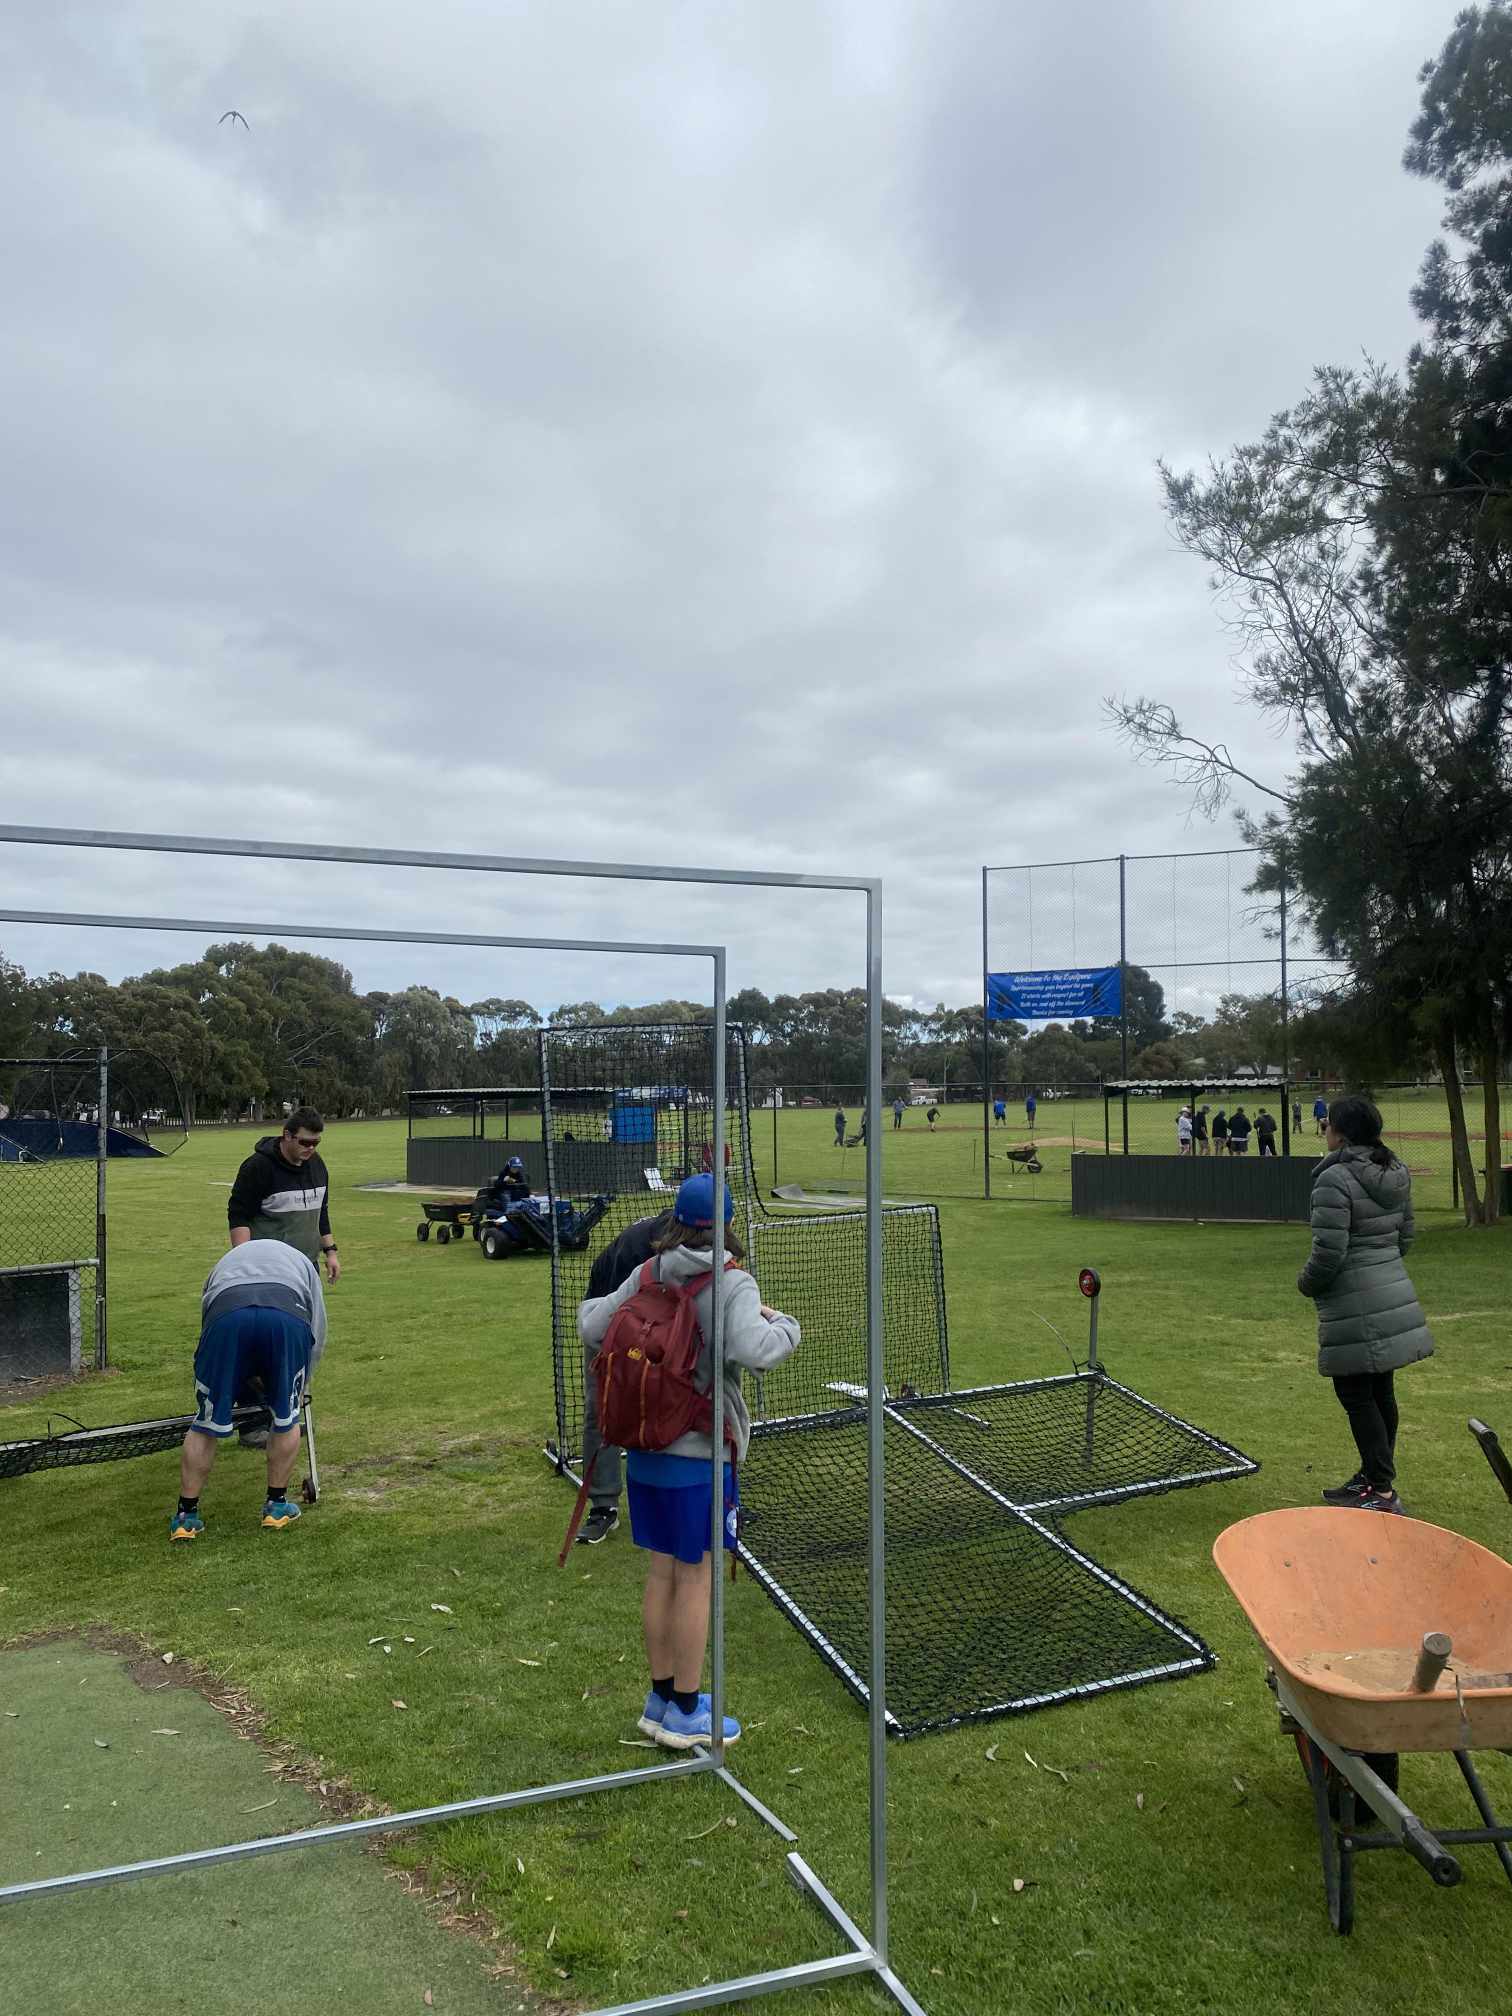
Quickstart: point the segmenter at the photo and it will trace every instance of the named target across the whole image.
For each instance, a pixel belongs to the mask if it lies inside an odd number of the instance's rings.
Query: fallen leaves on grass
[[[407,1703],[401,1699],[391,1699],[391,1706],[397,1710],[407,1710]]]
[[[94,1742],[96,1748],[107,1749],[111,1747],[109,1742],[104,1739],[95,1738]]]
[[[997,1762],[999,1744],[994,1744],[989,1746],[985,1753],[985,1761],[992,1762]]]
[[[166,1665],[170,1665],[174,1663],[175,1655],[172,1651],[166,1652],[162,1655],[162,1662]]]
[[[1030,1888],[1037,1887],[1037,1880],[1020,1877],[1014,1877],[1012,1881],[1012,1888],[1015,1894],[1021,1894]],[[995,1918],[994,1923],[998,1922]]]
[[[523,1861],[518,1855],[515,1859],[517,1872],[520,1876],[524,1876],[525,1872],[525,1866]]]
[[[658,1746],[655,1742],[647,1739],[617,1739],[621,1747],[642,1747],[655,1750]]]
[[[422,1658],[429,1655],[435,1648],[433,1644],[425,1647],[416,1657]]]
[[[516,1662],[524,1666],[535,1668],[543,1668],[544,1662],[540,1660],[516,1655]]]
[[[546,1941],[546,1951],[551,1951],[555,1945],[558,1928],[557,1924],[554,1923],[551,1928]]]
[[[439,1602],[432,1602],[430,1607],[433,1612],[448,1615],[453,1614],[450,1606]]]
[[[151,1733],[161,1736],[175,1737],[180,1733],[178,1729],[163,1727],[154,1729]]]
[[[241,1809],[243,1813],[248,1814],[268,1809],[278,1803],[277,1797],[247,1808]]]
[[[1136,1810],[1143,1811],[1145,1807],[1145,1796],[1142,1791],[1135,1795]]]
[[[426,1988],[423,1993],[422,1998],[423,2005],[428,2008],[434,2006],[434,2000],[431,1988]]]

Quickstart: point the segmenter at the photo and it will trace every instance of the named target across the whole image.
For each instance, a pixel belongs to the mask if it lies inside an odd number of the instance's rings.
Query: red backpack
[[[638,1285],[612,1317],[591,1368],[597,1391],[597,1416],[602,1444],[627,1449],[663,1451],[687,1433],[709,1434],[712,1422],[712,1397],[697,1390],[696,1378],[702,1340],[695,1309],[696,1294],[712,1277],[706,1272],[678,1286],[656,1279],[654,1260],[641,1268]],[[589,1499],[591,1466],[582,1483],[557,1565],[564,1565]],[[725,1438],[734,1441],[727,1422]],[[738,1263],[727,1261],[727,1271]]]

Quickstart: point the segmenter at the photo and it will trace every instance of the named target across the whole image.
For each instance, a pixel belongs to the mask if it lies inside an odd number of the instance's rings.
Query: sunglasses
[[[320,1137],[312,1137],[294,1136],[294,1142],[297,1147],[308,1149],[316,1149],[320,1144]]]

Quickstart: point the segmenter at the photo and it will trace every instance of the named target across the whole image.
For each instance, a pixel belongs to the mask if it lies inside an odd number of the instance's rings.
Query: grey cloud
[[[17,820],[883,874],[888,886],[887,984],[901,994],[973,994],[979,862],[1221,842],[1101,730],[1096,703],[1110,689],[1159,690],[1271,769],[1287,755],[1234,706],[1229,639],[1160,519],[1152,460],[1218,450],[1300,389],[1312,361],[1407,340],[1406,288],[1434,221],[1433,195],[1396,171],[1419,61],[1448,29],[1439,5],[1153,6],[1027,17],[993,6],[783,0],[755,9],[400,10],[385,0],[217,9],[135,0],[14,33],[0,76],[0,176],[29,196],[0,226],[10,290],[0,500],[0,785]],[[788,899],[390,882],[31,853],[7,863],[16,901],[397,924],[730,938],[735,984],[816,986],[860,973],[845,906]],[[372,953],[347,963],[481,995],[499,986],[461,956]],[[537,998],[669,991],[638,972],[535,963]],[[101,965],[103,956],[59,938],[38,962]]]

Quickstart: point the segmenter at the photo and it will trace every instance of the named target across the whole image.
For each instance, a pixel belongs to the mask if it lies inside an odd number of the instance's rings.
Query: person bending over
[[[206,1531],[198,1504],[213,1467],[217,1443],[232,1434],[236,1398],[254,1377],[273,1420],[266,1449],[267,1491],[261,1521],[263,1528],[282,1531],[300,1517],[299,1508],[288,1498],[288,1486],[299,1451],[301,1406],[311,1369],[324,1346],[326,1321],[319,1278],[312,1260],[284,1242],[257,1238],[239,1243],[217,1263],[207,1280],[202,1294],[202,1327],[194,1362],[196,1417],[185,1436],[181,1457],[181,1496],[169,1526],[171,1541],[195,1541]]]
[[[692,1431],[661,1451],[631,1449],[628,1455],[628,1489],[632,1539],[648,1556],[642,1620],[651,1681],[638,1727],[664,1747],[684,1751],[712,1740],[712,1703],[700,1686],[707,1639],[711,1596],[712,1438]],[[726,1375],[722,1440],[729,1440],[738,1467],[749,1446],[750,1416],[738,1381],[741,1367],[763,1372],[784,1361],[799,1346],[798,1322],[762,1304],[754,1277],[736,1263],[723,1276],[721,1301]],[[711,1253],[716,1188],[711,1174],[685,1178],[651,1263],[657,1280],[678,1285],[697,1283],[694,1308],[701,1344],[695,1384],[705,1395],[713,1389]],[[600,1346],[616,1313],[641,1284],[633,1275],[614,1293],[580,1307],[578,1325],[585,1346]],[[724,1462],[724,1547],[734,1550],[738,1503],[735,1467]],[[721,1182],[727,1259],[739,1263],[744,1249],[730,1229],[733,1198]],[[740,1724],[726,1715],[722,1733],[727,1743],[739,1740]]]
[[[1433,1354],[1433,1342],[1403,1261],[1415,1233],[1409,1172],[1383,1142],[1381,1113],[1368,1099],[1350,1095],[1330,1105],[1325,1138],[1329,1152],[1315,1170],[1311,1208],[1312,1248],[1296,1282],[1300,1292],[1317,1304],[1319,1373],[1333,1381],[1336,1396],[1347,1415],[1360,1465],[1346,1484],[1322,1492],[1326,1502],[1393,1513],[1403,1510],[1395,1486],[1395,1451],[1399,1420],[1394,1388],[1395,1371]]]

